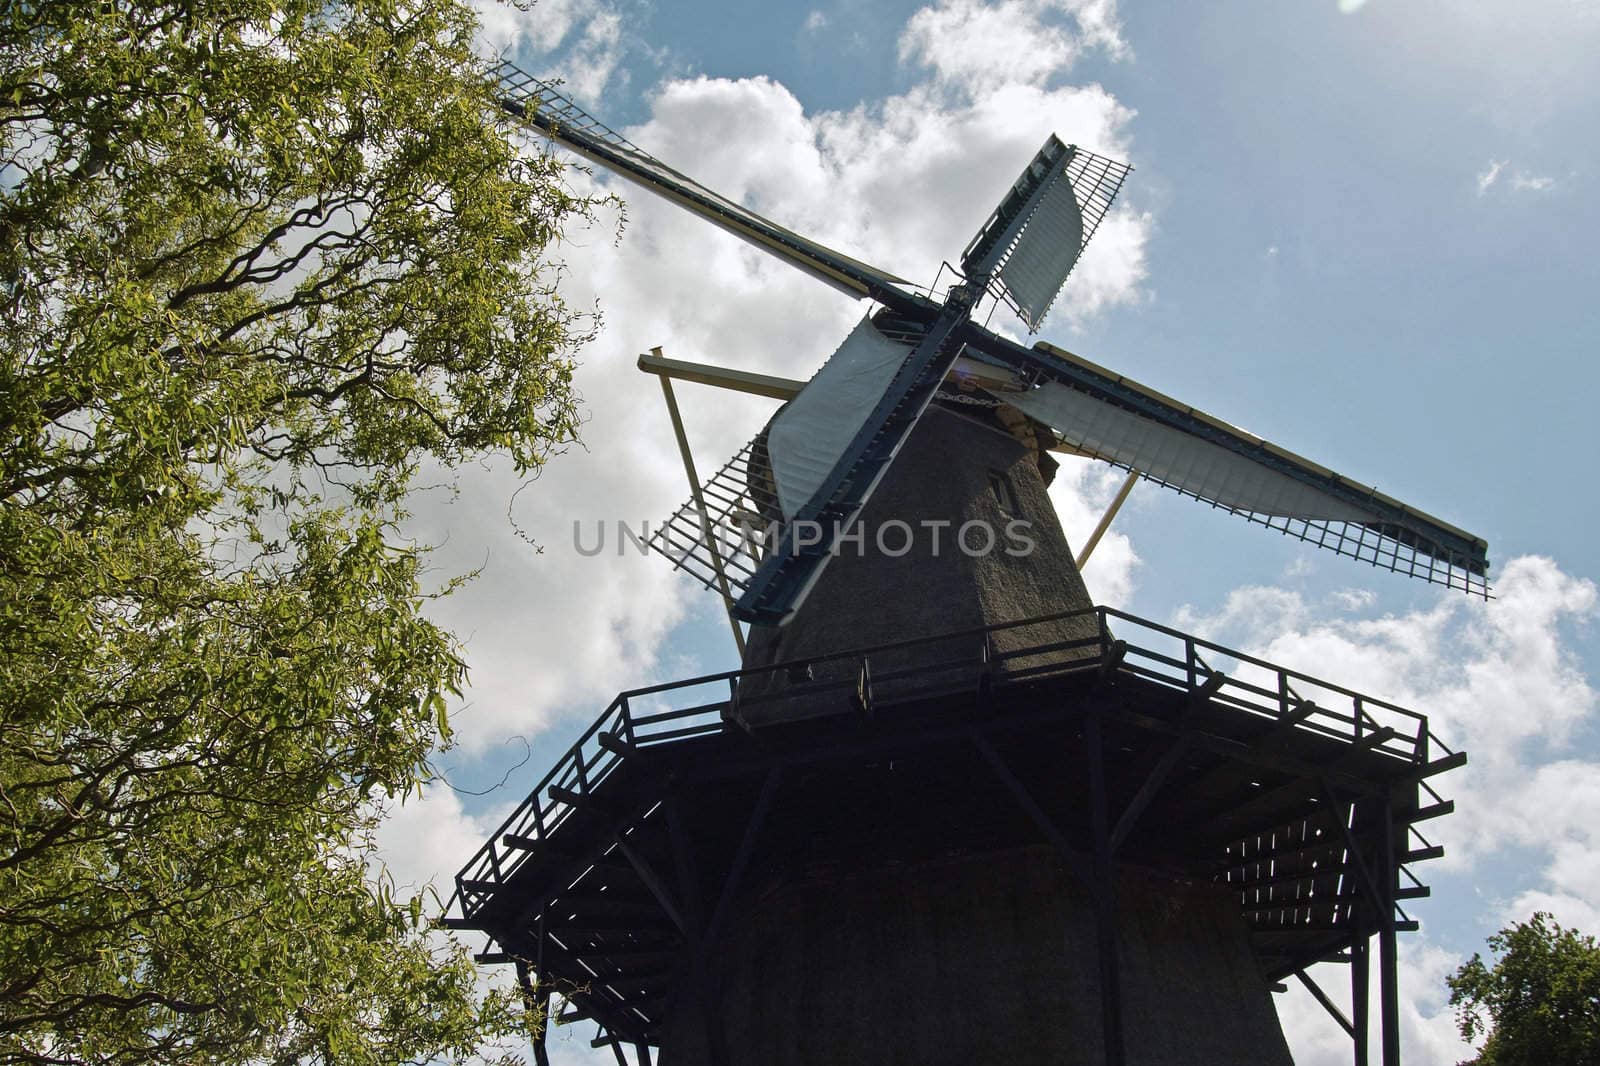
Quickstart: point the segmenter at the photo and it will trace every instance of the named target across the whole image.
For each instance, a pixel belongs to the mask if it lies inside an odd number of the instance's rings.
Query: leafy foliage
[[[1447,979],[1463,1040],[1485,1040],[1474,1062],[1478,1066],[1538,1066],[1600,1062],[1600,946],[1592,937],[1561,926],[1546,913],[1536,913],[1531,919],[1506,928],[1488,939],[1498,959],[1491,967],[1477,954]]]
[[[416,789],[436,744],[449,741],[444,701],[464,672],[454,640],[424,618],[423,556],[396,533],[409,487],[422,465],[447,468],[493,449],[533,469],[576,434],[570,355],[590,324],[557,300],[546,248],[592,205],[566,190],[552,160],[520,152],[471,52],[474,17],[458,0],[53,0],[0,7],[0,1062],[402,1062],[461,1055],[520,1024],[520,1004],[478,990],[465,950],[432,937],[419,900],[398,900],[366,871],[378,801]]]

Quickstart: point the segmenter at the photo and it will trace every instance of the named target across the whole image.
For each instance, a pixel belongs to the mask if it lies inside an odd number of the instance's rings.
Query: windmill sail
[[[713,563],[704,541],[716,536],[730,585],[740,594],[733,612],[743,621],[780,625],[799,605],[828,562],[838,538],[849,530],[962,350],[958,339],[967,308],[947,308],[928,329],[913,332],[914,345],[887,335],[870,319],[859,324],[829,361],[762,434],[744,448],[701,488],[709,504],[711,529],[704,528],[694,508],[686,504],[658,528],[650,546],[702,580]]]
[[[774,417],[767,435],[767,450],[778,502],[785,519],[792,519],[811,501],[872,412],[909,353],[908,347],[877,330],[869,318],[863,318],[832,357],[822,366],[800,394]]]
[[[1063,143],[1052,134],[963,253],[962,268],[967,277],[995,287],[1031,329],[1036,331],[1107,211],[1131,168],[1125,164]]]
[[[1331,551],[1434,583],[1487,595],[1487,542],[1386,495],[1304,459],[1242,430],[1056,347],[1041,343],[1031,350],[1033,370],[1044,381],[1033,389],[995,395],[1055,430],[1075,450],[1145,474],[1146,478]],[[989,333],[984,347],[1019,347]]]
[[[899,303],[907,298],[905,280],[799,235],[728,199],[663,164],[587,113],[549,84],[535,78],[507,61],[494,69],[504,108],[534,125],[553,140],[664,197],[849,295]]]

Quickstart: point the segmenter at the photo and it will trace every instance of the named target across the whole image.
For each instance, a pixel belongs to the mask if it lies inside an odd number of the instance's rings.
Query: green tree
[[[18,0],[0,5],[0,1062],[403,1062],[462,1056],[521,1023],[520,1003],[479,990],[464,947],[439,944],[420,900],[399,898],[366,871],[378,801],[417,789],[436,745],[449,739],[444,703],[464,669],[454,639],[425,619],[424,558],[396,531],[415,475],[494,451],[532,469],[575,436],[570,356],[592,323],[557,300],[547,248],[593,204],[569,193],[550,159],[522,152],[473,55],[474,16],[459,0]]]
[[[1479,1066],[1559,1066],[1600,1063],[1600,947],[1592,937],[1558,925],[1548,913],[1536,913],[1529,921],[1517,923],[1490,937],[1488,943],[1498,958],[1491,967],[1477,954],[1447,979],[1461,1034],[1468,1042],[1484,1041],[1478,1056],[1470,1062]]]

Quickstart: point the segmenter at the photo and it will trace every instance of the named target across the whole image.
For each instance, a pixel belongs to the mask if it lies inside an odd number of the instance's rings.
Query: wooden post
[[[1354,1047],[1353,1060],[1354,1066],[1369,1066],[1368,1040],[1370,1028],[1369,1019],[1370,976],[1369,953],[1369,933],[1364,919],[1358,919],[1358,933],[1351,945],[1351,976],[1353,1041]],[[1360,900],[1355,906],[1359,914]]]
[[[1094,843],[1093,868],[1094,893],[1098,946],[1104,1051],[1106,1066],[1124,1066],[1126,1060],[1122,1020],[1120,974],[1116,925],[1114,876],[1112,867],[1101,727],[1098,717],[1092,714],[1085,719],[1085,739],[1088,750],[1091,814]]]
[[[1375,903],[1381,911],[1379,918],[1380,982],[1380,1022],[1382,1049],[1381,1066],[1400,1066],[1399,1019],[1396,932],[1394,910],[1394,895],[1396,874],[1392,799],[1386,797],[1380,812],[1382,819],[1383,860],[1379,878],[1380,897]]]

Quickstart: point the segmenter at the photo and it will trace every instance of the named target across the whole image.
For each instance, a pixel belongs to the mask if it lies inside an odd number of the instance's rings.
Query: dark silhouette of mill
[[[620,1061],[696,1064],[1289,1063],[1271,996],[1290,977],[1303,982],[1351,1037],[1356,1060],[1399,1061],[1395,934],[1414,927],[1402,904],[1427,892],[1410,868],[1441,853],[1417,826],[1452,809],[1427,779],[1466,760],[1440,745],[1421,715],[1093,603],[1045,491],[1059,449],[1106,459],[1257,522],[1378,565],[1483,592],[1482,541],[1046,343],[1026,349],[975,324],[972,309],[994,295],[1036,326],[1127,170],[1051,138],[973,240],[942,302],[741,209],[647,156],[543,86],[507,68],[506,107],[557,139],[840,287],[879,304],[807,385],[641,356],[661,380],[687,458],[670,379],[725,385],[790,401],[758,436],[702,485],[651,545],[724,596],[743,646],[742,669],[621,693],[460,873],[448,925],[489,935],[482,961],[514,964],[529,999],[564,1020],[589,1020]],[[1348,1010],[1309,976],[1307,967],[1331,960],[1349,968]]]

